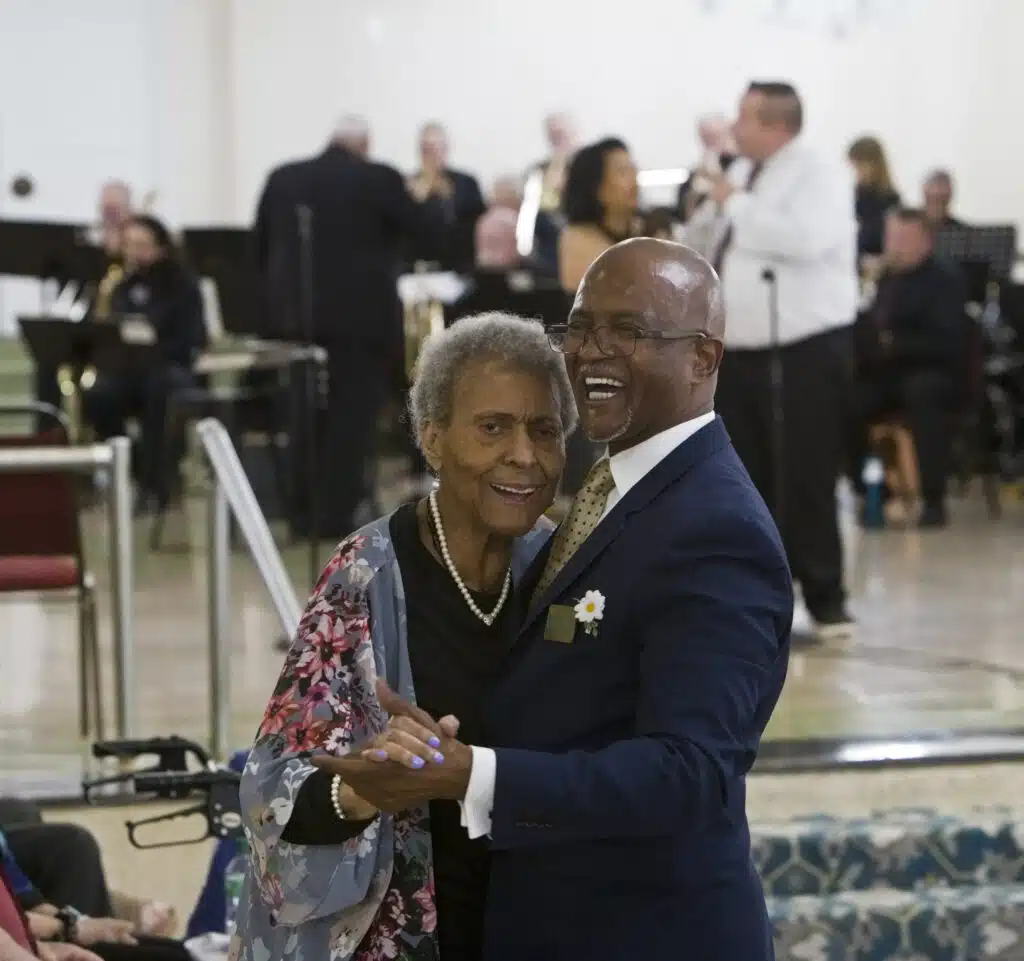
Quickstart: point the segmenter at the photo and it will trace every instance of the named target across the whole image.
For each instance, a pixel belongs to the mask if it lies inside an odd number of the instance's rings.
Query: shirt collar
[[[630,448],[609,457],[610,470],[619,496],[624,497],[629,490],[638,483],[666,457],[681,444],[692,436],[699,430],[714,420],[715,412],[711,411],[683,422],[665,430]]]

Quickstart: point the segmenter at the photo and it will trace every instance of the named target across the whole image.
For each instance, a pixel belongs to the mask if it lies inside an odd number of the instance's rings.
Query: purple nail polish
[[[422,768],[425,763],[422,758],[418,756],[414,756],[411,763],[414,768]]]
[[[443,753],[437,752],[433,755],[433,759],[435,763],[440,764],[444,763],[445,759]]]
[[[428,740],[428,745],[437,749],[440,745],[440,740],[435,736],[431,736]]]
[[[388,756],[386,751],[382,749],[379,749],[374,752],[374,755],[380,760],[387,760]]]

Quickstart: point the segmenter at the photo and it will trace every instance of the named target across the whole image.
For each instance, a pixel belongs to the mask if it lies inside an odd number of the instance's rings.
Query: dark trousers
[[[922,498],[927,507],[941,507],[944,503],[952,453],[952,412],[955,389],[951,376],[943,370],[921,369],[859,378],[855,390],[856,405],[854,427],[855,434],[851,448],[851,469],[859,486],[860,467],[869,451],[869,434],[871,426],[888,417],[899,416],[913,438],[918,464]]]
[[[837,518],[836,483],[843,467],[850,380],[848,336],[846,329],[819,335],[779,348],[782,371],[781,407],[784,425],[780,455],[776,450],[773,420],[772,350],[727,350],[720,373],[715,405],[752,480],[776,518],[795,579],[799,581],[811,616],[821,617],[836,613],[845,604],[841,545]]]
[[[111,900],[98,845],[89,831],[75,824],[46,824],[5,826],[5,835],[15,860],[25,875],[48,903],[60,907],[71,906],[91,917],[106,918],[112,915]],[[190,955],[181,942],[166,938],[139,936],[136,945],[105,943],[90,945],[89,949],[106,961],[190,961]]]
[[[174,391],[192,386],[196,383],[195,375],[188,369],[171,363],[136,372],[100,373],[93,387],[84,394],[85,417],[102,440],[125,434],[127,417],[138,417],[141,429],[137,465],[137,477],[141,488],[148,493],[157,494],[165,491],[166,486],[161,477],[165,468],[176,467],[182,451],[177,450],[173,465],[164,464],[165,433],[168,399]]]
[[[112,912],[110,896],[97,843],[89,831],[76,825],[65,824],[6,825],[4,832],[15,861],[46,901],[59,907],[70,906],[92,917],[110,917]]]
[[[358,521],[363,522],[372,518],[357,516],[360,506],[368,505],[375,513],[376,459],[378,440],[378,421],[392,391],[394,382],[392,354],[386,345],[351,343],[334,343],[328,346],[328,384],[326,425],[320,470],[325,481],[321,488],[319,510],[319,533],[327,538],[340,538],[351,532]]]

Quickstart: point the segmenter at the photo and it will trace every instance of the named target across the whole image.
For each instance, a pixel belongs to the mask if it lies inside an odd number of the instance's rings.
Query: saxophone
[[[442,304],[433,298],[425,301],[415,301],[404,303],[404,329],[406,372],[410,385],[414,379],[417,361],[423,344],[428,337],[444,329],[444,312]],[[426,272],[426,266],[423,262],[415,264],[415,273],[421,274]]]

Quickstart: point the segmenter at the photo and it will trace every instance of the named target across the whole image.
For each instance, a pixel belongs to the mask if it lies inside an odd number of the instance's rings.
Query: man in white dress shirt
[[[720,273],[727,317],[726,354],[715,404],[746,467],[776,517],[793,571],[822,638],[847,635],[852,626],[846,607],[835,491],[843,460],[844,425],[850,379],[849,329],[855,319],[858,293],[853,181],[843,161],[814,152],[800,137],[804,112],[797,92],[786,83],[751,83],[741,102],[733,133],[741,156],[711,187],[712,203],[702,204],[686,227],[684,241],[704,253]]]

